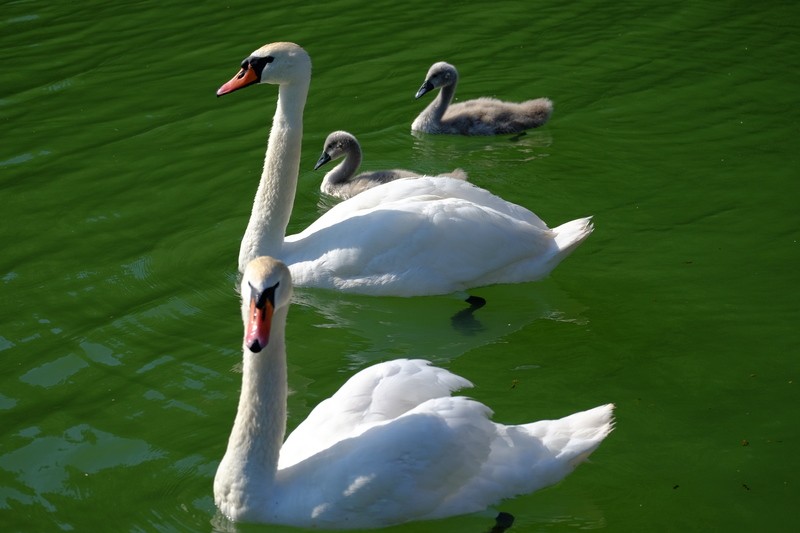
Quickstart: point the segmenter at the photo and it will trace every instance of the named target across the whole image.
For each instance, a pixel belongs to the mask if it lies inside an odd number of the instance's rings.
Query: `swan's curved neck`
[[[244,497],[248,494],[259,494],[274,483],[280,451],[285,436],[288,392],[285,345],[285,326],[287,309],[275,311],[268,345],[259,353],[253,353],[245,347],[244,351],[242,385],[237,413],[224,458],[222,463],[226,468],[219,468],[225,477],[218,481],[227,487],[226,493],[235,492],[232,497]]]
[[[442,119],[455,94],[456,83],[455,82],[449,85],[442,86],[439,93],[431,104],[429,105],[428,110],[430,117],[435,123],[439,123]]]
[[[239,259],[239,270],[243,272],[248,262],[256,257],[266,255],[279,257],[294,202],[299,172],[303,127],[303,111],[309,88],[310,79],[297,82],[280,85],[276,111],[274,116],[267,147],[261,179],[254,201],[251,216],[241,244]]]
[[[338,185],[344,183],[355,174],[361,163],[362,159],[362,152],[356,147],[350,147],[345,156],[344,160],[325,175],[324,180],[330,185]]]

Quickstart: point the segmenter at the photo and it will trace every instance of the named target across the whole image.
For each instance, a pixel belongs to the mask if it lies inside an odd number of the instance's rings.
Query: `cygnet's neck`
[[[354,176],[362,161],[362,153],[358,145],[350,144],[346,148],[343,161],[325,175],[324,180],[328,185],[339,185],[344,183]]]
[[[239,259],[239,269],[242,273],[248,262],[256,257],[266,255],[279,257],[293,206],[298,181],[303,128],[303,111],[309,88],[310,79],[280,85],[276,109],[268,142],[261,179],[254,201],[251,216],[241,244]]]
[[[430,120],[437,124],[440,123],[455,94],[456,82],[455,80],[452,84],[445,85],[441,87],[438,94],[428,107],[427,110]]]

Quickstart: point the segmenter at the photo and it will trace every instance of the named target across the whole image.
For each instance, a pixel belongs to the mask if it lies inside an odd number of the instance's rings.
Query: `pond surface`
[[[257,4],[234,0],[221,3],[159,2],[6,3],[0,16],[3,142],[0,146],[0,277],[4,304],[0,310],[0,519],[3,531],[298,531],[290,528],[230,525],[215,514],[211,483],[228,438],[238,397],[241,327],[235,286],[239,242],[248,218],[276,96],[274,87],[257,87],[217,100],[213,92],[234,74],[241,60],[264,43],[288,39],[306,47],[315,65],[307,109],[299,185],[290,231],[300,231],[329,206],[317,190],[324,171],[312,171],[327,133],[341,128],[355,133],[364,148],[364,170],[401,167],[435,174],[463,167],[473,182],[534,211],[552,226],[593,214],[596,232],[543,282],[482,288],[488,303],[467,327],[454,327],[450,318],[463,307],[455,297],[373,298],[299,289],[289,322],[290,429],[356,371],[378,361],[399,357],[426,357],[474,382],[470,395],[494,408],[496,421],[508,423],[554,418],[611,401],[617,405],[617,428],[589,461],[556,487],[506,501],[484,513],[390,528],[394,532],[487,532],[499,510],[517,517],[512,531],[790,531],[799,496],[798,273],[800,258],[799,162],[800,3],[633,2],[472,2],[456,7],[428,1]],[[456,97],[553,98],[556,110],[548,125],[516,138],[410,135],[410,123],[427,102],[413,99],[431,62],[454,63],[462,74]]]

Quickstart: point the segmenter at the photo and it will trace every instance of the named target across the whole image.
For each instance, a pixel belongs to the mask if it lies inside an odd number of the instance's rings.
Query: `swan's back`
[[[546,230],[547,226],[544,221],[532,212],[520,206],[507,201],[462,179],[446,177],[422,176],[415,180],[404,179],[396,180],[370,190],[337,205],[314,222],[305,230],[292,238],[311,233],[355,216],[364,216],[376,211],[400,210],[414,212],[425,212],[446,205],[450,201],[455,202],[462,201],[467,204],[481,207]]]

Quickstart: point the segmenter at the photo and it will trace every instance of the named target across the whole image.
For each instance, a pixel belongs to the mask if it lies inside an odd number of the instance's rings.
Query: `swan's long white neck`
[[[250,501],[253,497],[269,495],[274,484],[280,450],[285,436],[288,392],[285,344],[285,327],[288,307],[275,309],[268,344],[260,353],[254,353],[244,347],[242,386],[237,413],[226,451],[215,480],[215,494],[222,499],[221,509],[228,502],[240,510],[264,506],[264,501]]]
[[[280,85],[276,111],[274,116],[267,147],[261,179],[254,201],[251,216],[241,244],[239,259],[239,271],[243,272],[248,262],[256,257],[265,255],[279,257],[294,203],[299,171],[303,126],[303,111],[309,88],[310,78]]]

